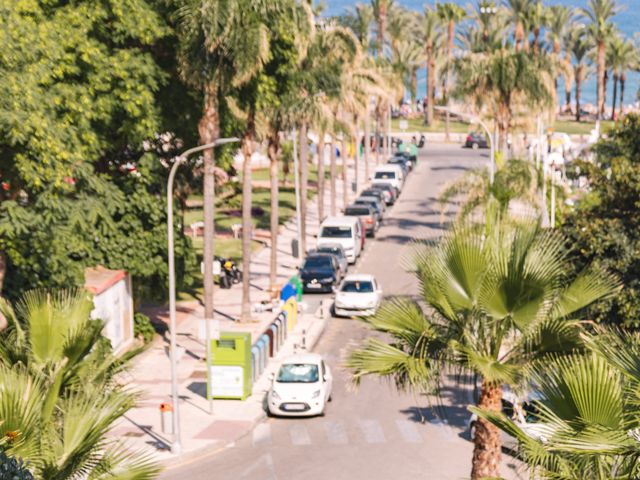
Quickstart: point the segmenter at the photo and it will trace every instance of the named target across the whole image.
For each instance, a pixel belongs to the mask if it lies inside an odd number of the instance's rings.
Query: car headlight
[[[322,390],[316,390],[318,391],[313,392],[312,397],[312,399],[314,399],[318,397],[320,395],[321,391]]]
[[[274,390],[273,391],[272,389],[271,394],[272,399],[277,400],[281,399],[280,398],[279,394]]]

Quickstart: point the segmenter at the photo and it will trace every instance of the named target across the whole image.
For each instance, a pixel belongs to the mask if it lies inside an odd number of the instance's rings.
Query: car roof
[[[316,250],[316,251],[322,249],[328,248],[332,248],[336,249],[343,250],[343,246],[341,244],[337,243],[323,243],[323,244],[317,247]]]
[[[379,202],[379,198],[374,196],[361,195],[361,196],[356,199],[356,204],[358,201],[373,202]]]
[[[301,353],[299,354],[295,354],[287,357],[282,360],[281,364],[302,363],[314,363],[318,364],[324,359],[321,355],[313,353]]]
[[[328,217],[322,222],[321,227],[328,226],[350,226],[354,225],[357,221],[355,217],[347,216],[337,216],[333,217]]]
[[[370,274],[350,274],[345,276],[344,281],[371,281],[376,280],[374,276]]]
[[[333,254],[329,253],[319,252],[315,251],[311,251],[307,253],[307,258],[312,257],[321,257],[331,259],[335,257]]]

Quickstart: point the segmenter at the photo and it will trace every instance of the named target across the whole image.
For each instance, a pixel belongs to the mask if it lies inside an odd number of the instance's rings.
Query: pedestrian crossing
[[[433,419],[425,424],[405,419],[383,422],[373,419],[336,420],[328,419],[313,419],[309,422],[302,419],[277,419],[260,424],[253,430],[252,441],[254,447],[285,446],[333,445],[338,446],[362,444],[367,445],[379,445],[394,442],[400,442],[413,445],[424,444],[428,441],[443,443],[455,442],[459,432],[440,420]]]

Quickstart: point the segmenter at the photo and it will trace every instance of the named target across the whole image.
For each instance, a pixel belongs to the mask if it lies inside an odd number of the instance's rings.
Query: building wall
[[[128,275],[103,292],[94,296],[94,309],[92,313],[92,318],[100,318],[105,322],[104,335],[110,339],[112,346],[116,352],[120,351],[126,348],[133,339],[133,307],[131,291],[131,279]]]

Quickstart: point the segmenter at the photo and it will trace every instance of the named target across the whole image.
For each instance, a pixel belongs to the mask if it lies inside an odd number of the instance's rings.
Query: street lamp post
[[[490,183],[493,184],[495,173],[495,155],[494,140],[492,135],[489,129],[485,123],[479,118],[472,115],[460,112],[454,111],[447,107],[434,107],[435,109],[453,114],[460,117],[466,118],[472,122],[480,125],[485,131],[486,135],[489,140],[490,144]]]
[[[168,251],[169,290],[170,324],[170,354],[173,414],[172,421],[173,440],[171,447],[172,454],[181,454],[181,440],[178,387],[177,382],[176,308],[175,264],[174,251],[173,206],[173,184],[177,169],[181,164],[185,163],[190,155],[228,143],[238,142],[239,138],[223,138],[211,143],[189,149],[177,157],[170,171],[167,186],[167,217]],[[210,342],[209,319],[205,319],[205,329],[207,361],[207,372],[209,372],[210,352]],[[210,399],[210,413],[212,413],[211,397]]]

